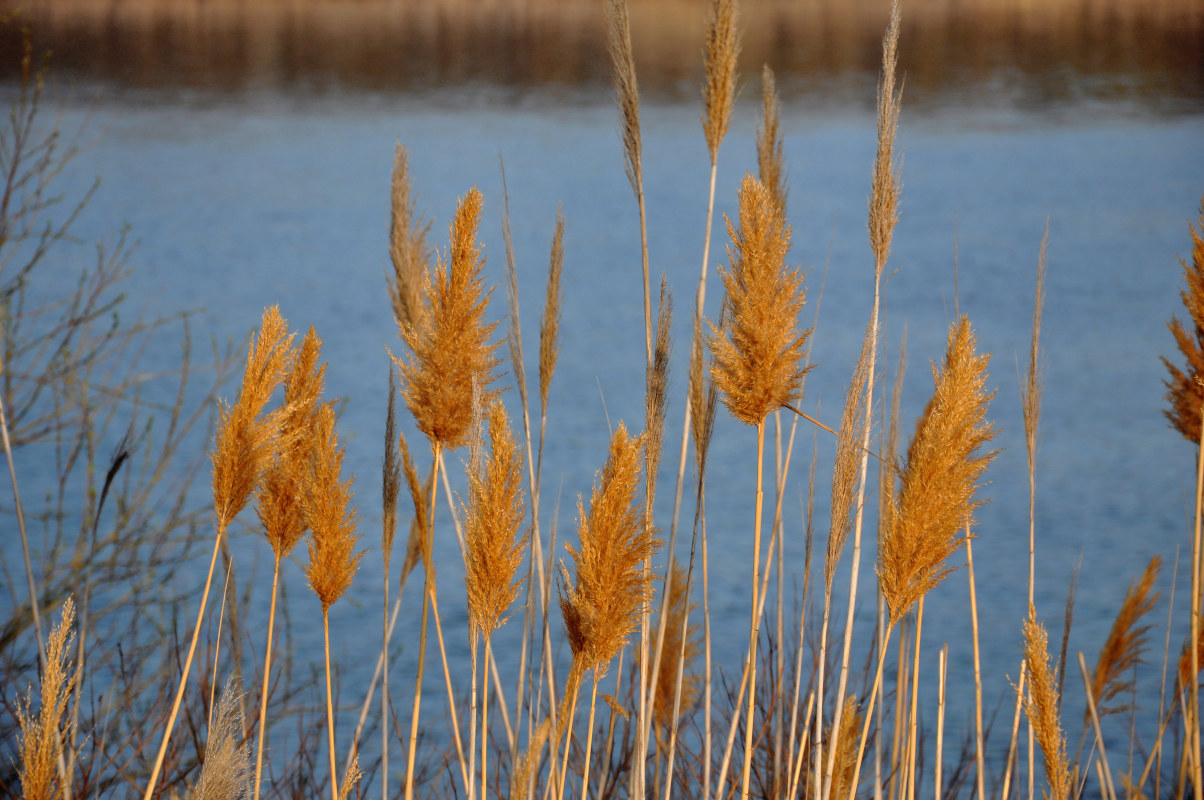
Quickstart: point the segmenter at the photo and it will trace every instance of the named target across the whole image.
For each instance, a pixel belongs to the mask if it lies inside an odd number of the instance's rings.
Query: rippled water
[[[482,233],[491,281],[504,280],[499,159],[504,160],[518,265],[524,339],[533,375],[548,250],[557,207],[566,217],[562,352],[548,411],[543,527],[567,538],[575,526],[575,503],[603,463],[611,425],[642,426],[644,353],[638,228],[610,97],[598,91],[465,85],[440,92],[244,89],[234,94],[174,87],[138,91],[125,85],[84,81],[64,95],[63,129],[86,128],[90,138],[65,180],[79,187],[102,175],[100,193],[78,225],[83,239],[106,238],[127,222],[138,242],[128,300],[152,310],[200,309],[194,330],[223,340],[245,336],[266,306],[276,303],[294,328],[313,325],[324,340],[329,393],[345,399],[340,427],[357,484],[368,555],[348,599],[331,610],[345,693],[354,697],[378,645],[378,483],[389,347],[400,348],[385,291],[390,171],[395,143],[409,147],[415,190],[441,244],[458,196],[477,184],[487,200]],[[1046,221],[1049,226],[1047,304],[1042,333],[1045,393],[1037,469],[1037,607],[1057,630],[1070,576],[1081,567],[1071,648],[1094,658],[1127,586],[1151,556],[1189,547],[1192,451],[1164,421],[1161,355],[1173,353],[1165,321],[1180,309],[1181,255],[1189,253],[1188,221],[1198,219],[1204,182],[1204,99],[1197,95],[1153,116],[1150,103],[1088,99],[1030,107],[1009,99],[962,108],[956,101],[903,109],[903,200],[885,292],[887,386],[906,330],[908,365],[901,404],[905,434],[932,391],[928,363],[940,358],[955,309],[970,315],[982,350],[991,352],[992,408],[1001,451],[988,473],[975,544],[986,691],[991,702],[1009,692],[1004,675],[1016,676],[1026,592],[1027,483],[1018,386],[1029,343],[1037,257]],[[856,102],[796,95],[782,111],[796,262],[808,267],[806,319],[817,320],[804,409],[834,425],[872,301],[872,262],[864,226],[875,137],[870,93]],[[693,291],[701,261],[708,164],[695,100],[663,98],[645,103],[643,118],[652,268],[666,277],[677,302],[672,397],[657,522],[668,529]],[[717,428],[709,495],[712,623],[718,631],[745,630],[755,446],[752,430],[723,416]],[[970,668],[966,573],[960,569],[931,598],[926,609],[924,667],[934,669],[940,643],[949,641],[954,726],[968,720]],[[800,425],[784,504],[787,605],[801,592],[806,479],[813,441],[818,451],[815,525],[823,542],[832,448],[830,437]],[[718,209],[733,214],[739,179],[755,167],[756,87],[750,80],[719,156]],[[458,556],[441,508],[438,553],[442,606],[453,660],[468,663]],[[246,624],[253,631],[264,620],[270,560],[264,543],[246,538],[236,552],[260,586]],[[316,614],[298,563],[287,567],[294,625]],[[745,643],[725,634],[716,640],[716,662],[736,670]],[[393,674],[410,679],[414,649],[405,641]],[[405,593],[407,619],[417,619],[418,582]],[[864,602],[855,624],[865,634],[873,623],[873,607]],[[862,594],[872,581],[872,546],[863,557]],[[710,267],[719,261],[726,238],[717,224]],[[712,274],[707,310],[717,314],[720,290]],[[497,289],[490,315],[501,320],[504,291]],[[171,364],[174,342],[149,357]],[[1162,642],[1163,605],[1152,638]],[[1181,614],[1171,647],[1186,630]],[[517,391],[505,396],[516,414]]]

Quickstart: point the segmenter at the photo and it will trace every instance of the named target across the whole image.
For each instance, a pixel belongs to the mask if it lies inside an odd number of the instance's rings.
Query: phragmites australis
[[[1174,315],[1168,325],[1179,349],[1186,359],[1186,369],[1180,369],[1163,356],[1162,360],[1170,375],[1165,381],[1168,407],[1164,412],[1173,427],[1190,442],[1199,443],[1201,435],[1201,408],[1204,403],[1204,387],[1198,381],[1204,377],[1204,197],[1201,201],[1200,227],[1190,226],[1193,245],[1191,262],[1181,259],[1186,287],[1181,292],[1182,301],[1190,317],[1190,330]]]
[[[769,412],[800,398],[806,369],[802,365],[805,344],[810,331],[799,332],[797,319],[806,299],[800,269],[787,267],[784,261],[790,244],[790,228],[775,207],[768,191],[760,181],[747,174],[740,191],[739,229],[728,219],[730,265],[719,267],[731,316],[726,333],[711,324],[708,338],[713,357],[712,374],[732,415],[750,425],[760,425]]]
[[[414,325],[398,320],[401,334],[412,353],[405,360],[394,357],[401,374],[403,396],[421,431],[440,449],[454,449],[467,442],[471,425],[474,387],[479,387],[484,402],[489,402],[495,393],[487,390],[498,362],[494,354],[497,344],[489,341],[496,324],[484,321],[489,295],[481,283],[484,258],[476,238],[483,203],[481,193],[474,187],[460,201],[456,215],[450,227],[450,244],[446,258],[438,258],[434,280],[426,284],[423,304],[425,312]]]
[[[486,414],[491,453],[484,455],[484,431],[474,438],[468,476],[469,501],[465,506],[465,581],[468,597],[469,621],[474,630],[488,636],[505,622],[505,613],[519,593],[519,585],[515,580],[528,539],[518,535],[525,513],[523,494],[521,457],[502,404],[494,401]]]
[[[882,537],[879,576],[892,623],[897,623],[908,610],[953,570],[945,562],[961,545],[965,537],[960,533],[971,525],[973,512],[983,501],[974,498],[981,476],[995,453],[981,451],[995,435],[995,427],[984,417],[993,394],[985,389],[988,354],[976,354],[974,337],[968,319],[964,316],[951,326],[944,364],[939,370],[933,365],[935,391],[919,421],[907,457],[898,492],[888,516],[889,524]]]
[[[561,563],[562,583],[560,601],[566,632],[574,660],[581,668],[603,671],[636,628],[641,605],[652,597],[651,575],[642,570],[644,559],[657,549],[659,543],[645,524],[638,496],[642,437],[629,435],[621,422],[611,440],[609,458],[592,492],[588,512],[580,498],[578,502],[580,549],[565,545],[576,564],[576,583],[570,583],[567,567]]]

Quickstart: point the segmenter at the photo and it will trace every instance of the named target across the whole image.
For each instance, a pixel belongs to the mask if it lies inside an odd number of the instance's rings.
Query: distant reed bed
[[[900,6],[884,14],[866,228],[872,252],[861,353],[850,372],[838,424],[810,411],[806,388],[812,340],[805,273],[794,263],[776,73],[763,67],[757,174],[743,178],[734,217],[714,220],[717,163],[733,112],[745,17],[736,0],[712,0],[702,32],[702,123],[711,177],[697,285],[670,287],[648,259],[639,75],[627,0],[607,0],[604,46],[611,64],[627,176],[640,222],[642,270],[625,277],[643,287],[644,419],[616,420],[592,486],[579,486],[571,532],[540,516],[547,409],[555,402],[566,253],[560,216],[551,243],[538,343],[523,344],[509,215],[504,213],[506,319],[497,324],[479,236],[483,194],[466,186],[444,239],[416,205],[405,147],[393,159],[387,291],[397,325],[384,420],[380,549],[355,503],[368,495],[344,470],[336,405],[328,396],[319,331],[301,333],[270,306],[245,352],[216,356],[216,379],[193,409],[187,349],[167,434],[132,429],[106,464],[93,443],[138,388],[137,344],[169,323],[104,327],[116,307],[121,252],[103,257],[72,295],[37,310],[22,304],[24,283],[46,250],[70,242],[69,225],[44,227],[39,216],[60,201],[48,188],[71,151],[34,133],[44,73],[27,38],[21,68],[26,79],[0,143],[7,183],[0,211],[0,264],[5,290],[0,436],[8,459],[27,595],[2,630],[1,728],[12,742],[0,778],[4,795],[41,800],[117,796],[238,800],[278,797],[657,798],[913,799],[917,797],[1201,799],[1200,687],[1204,479],[1204,212],[1185,238],[1183,318],[1171,316],[1165,399],[1170,426],[1197,448],[1195,516],[1182,548],[1192,579],[1168,598],[1156,591],[1162,559],[1135,572],[1097,657],[1066,652],[1072,613],[1034,606],[1035,563],[1042,545],[1034,509],[1041,414],[1045,245],[1034,256],[1034,304],[1022,392],[1029,490],[1028,572],[1014,583],[1028,597],[1023,654],[998,716],[984,708],[972,542],[996,450],[991,363],[966,315],[955,313],[942,353],[933,353],[930,397],[915,423],[900,417],[901,362],[887,388],[881,312],[902,193]],[[716,417],[726,413],[747,426],[747,470],[756,476],[753,519],[747,520],[748,630],[712,630],[707,512],[709,455]],[[59,501],[88,503],[80,531],[62,531],[41,566],[33,564],[12,451],[41,437],[60,457]],[[805,563],[782,564],[783,501],[799,426],[836,439],[834,459],[810,469],[832,475],[828,531],[807,510]],[[974,691],[949,697],[945,648],[934,672],[922,658],[925,602],[962,567],[969,584]],[[381,559],[384,576],[378,610],[365,608],[354,637],[380,639],[375,673],[367,685],[335,685],[342,644],[328,617],[368,559]],[[264,538],[274,564],[267,631],[242,631],[228,538],[239,519]],[[462,558],[468,625],[444,627],[434,537],[455,537]],[[160,586],[173,567],[209,556],[200,596],[165,597]],[[306,678],[288,631],[317,624],[321,609],[323,670]],[[287,615],[279,566],[288,557],[306,562],[306,616]],[[1141,660],[1162,664],[1157,709],[1138,706],[1134,667]],[[691,298],[689,343],[671,341],[674,295]],[[746,640],[740,663],[717,663],[714,636]],[[947,744],[947,712],[973,720],[959,750]],[[673,347],[689,347],[688,373],[674,391],[669,372]],[[770,597],[785,575],[802,586],[796,609]],[[212,504],[189,512],[190,488],[209,473]],[[418,652],[416,671],[404,675],[392,664],[399,643]],[[406,581],[422,581],[421,608],[401,607]],[[188,431],[202,432],[208,461],[187,456]],[[449,638],[467,635],[470,664],[455,663]],[[494,647],[502,626],[519,629],[516,649]],[[116,506],[113,534],[98,534],[106,500]],[[723,292],[719,317],[705,317],[707,289]],[[938,696],[936,720],[923,719],[921,691]],[[182,486],[168,482],[166,463],[187,461]],[[671,403],[684,409],[681,433],[665,428]],[[672,493],[672,515],[654,514],[657,491]],[[409,414],[421,441],[407,441],[401,416]],[[463,469],[463,493],[452,492],[448,471]],[[862,561],[873,562],[875,582],[860,586]],[[870,608],[877,624],[855,626],[856,611]],[[1082,717],[1065,712],[1069,695],[1087,708]],[[526,375],[526,352],[537,353],[538,376]],[[771,419],[789,438],[765,436]],[[237,390],[224,389],[239,363]]]

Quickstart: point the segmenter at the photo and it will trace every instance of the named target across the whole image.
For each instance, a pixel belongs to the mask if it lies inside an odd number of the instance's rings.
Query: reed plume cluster
[[[1045,258],[1043,242],[1028,375],[1022,394],[1030,487],[1030,572],[1028,617],[1016,627],[1024,652],[1005,764],[995,765],[984,734],[972,542],[995,437],[987,365],[967,316],[957,313],[904,459],[897,460],[903,375],[901,354],[889,415],[874,402],[884,272],[900,212],[898,55],[901,17],[895,3],[883,43],[877,146],[868,211],[875,294],[836,430],[802,411],[812,332],[799,320],[807,298],[802,268],[791,266],[781,112],[773,70],[766,64],[756,151],[760,177],[744,176],[720,274],[726,295],[717,322],[702,324],[717,160],[734,112],[740,12],[734,0],[713,0],[706,30],[702,119],[713,186],[691,340],[676,494],[668,521],[655,508],[671,382],[673,293],[663,277],[654,326],[648,272],[638,94],[626,3],[609,0],[608,9],[626,169],[640,208],[646,324],[644,430],[635,436],[619,422],[587,500],[578,493],[576,528],[557,563],[557,519],[541,519],[542,455],[564,318],[565,219],[557,214],[540,328],[538,433],[528,395],[518,307],[519,262],[502,205],[510,293],[509,370],[520,391],[504,396],[482,241],[484,197],[475,187],[458,200],[446,251],[433,254],[410,181],[407,151],[394,151],[386,282],[404,352],[391,358],[381,489],[383,592],[380,658],[339,772],[334,665],[330,614],[365,564],[355,500],[315,330],[297,340],[277,308],[267,308],[249,347],[236,402],[219,404],[211,461],[216,539],[187,653],[160,654],[178,685],[166,684],[153,704],[171,709],[149,733],[163,736],[153,764],[150,738],[140,736],[107,783],[72,775],[81,694],[72,650],[73,600],[63,602],[62,620],[45,642],[40,714],[32,714],[32,694],[15,702],[21,792],[38,800],[88,800],[129,782],[151,800],[184,790],[196,800],[315,796],[329,786],[331,800],[360,796],[362,737],[379,732],[381,753],[365,754],[367,781],[379,778],[381,798],[447,795],[483,800],[508,790],[518,800],[605,797],[795,798],[912,800],[931,785],[938,799],[968,794],[973,758],[975,797],[1013,797],[1021,775],[1020,714],[1025,712],[1043,754],[1047,800],[1072,800],[1088,793],[1093,768],[1104,800],[1120,800],[1113,784],[1119,776],[1130,800],[1200,793],[1199,720],[1201,553],[1204,459],[1200,459],[1190,630],[1178,661],[1178,679],[1151,748],[1138,733],[1140,663],[1146,658],[1162,565],[1154,557],[1126,594],[1091,675],[1079,653],[1095,744],[1085,759],[1069,757],[1063,727],[1066,647],[1055,661],[1033,603],[1033,478],[1040,395],[1038,352]],[[734,417],[757,431],[748,650],[743,663],[726,675],[713,662],[705,476],[720,398]],[[245,709],[240,654],[197,655],[206,630],[216,644],[247,639],[234,607],[205,628],[210,586],[224,538],[251,499],[275,563],[261,675],[247,674],[259,700],[258,723]],[[296,699],[298,766],[280,779],[266,742],[281,720],[267,713],[293,652],[273,668],[277,608],[295,548],[307,536],[305,576],[323,613],[325,716]],[[947,657],[922,659],[924,604],[954,569],[964,546],[970,588],[976,728],[951,776],[945,752]],[[791,536],[792,448],[799,419],[835,436],[820,631],[810,576],[818,456],[814,456],[801,524],[805,543],[796,629],[786,630],[787,537]],[[1187,366],[1167,366],[1168,419],[1183,436],[1200,442],[1204,340],[1204,204],[1181,296],[1192,322],[1169,324]],[[444,633],[435,570],[436,535],[461,535],[471,688],[460,687],[459,643]],[[447,700],[428,754],[419,753],[429,622],[434,622]],[[876,504],[878,627],[863,631],[868,602],[856,600],[864,514]],[[390,664],[397,651],[417,652],[409,714],[389,699]],[[1124,710],[1130,713],[1130,773],[1114,776],[1104,749]],[[693,536],[676,551],[690,437],[695,449]],[[430,446],[430,471],[418,469],[395,404],[395,379],[415,426]],[[400,612],[405,579],[421,562],[424,574],[420,627]],[[844,631],[831,618],[837,574],[852,544]],[[935,685],[938,706],[932,779],[923,774],[930,740],[920,716]],[[390,742],[408,743],[403,787],[391,790]],[[765,454],[766,422],[782,408],[791,413],[788,441],[776,416],[776,458]],[[410,532],[399,574],[391,565],[396,528],[408,522]],[[178,715],[196,756],[167,751]],[[468,444],[467,469],[449,474],[446,452]],[[587,722],[577,721],[585,673],[593,679]],[[324,724],[329,765],[317,765],[315,739]],[[762,545],[766,483],[775,511]],[[865,642],[863,675],[855,675],[853,642]],[[569,659],[557,657],[556,602]],[[442,477],[449,519],[435,526]],[[397,507],[403,484],[413,504],[411,520]],[[208,688],[199,692],[188,677],[195,661]],[[495,648],[494,636],[519,643],[517,655]],[[867,478],[870,457],[881,463],[876,491]],[[767,607],[777,611],[777,625],[761,630]],[[651,627],[650,604],[659,588],[660,613]],[[887,658],[898,665],[893,681],[883,676]],[[230,675],[216,703],[218,673]],[[380,711],[369,711],[379,679]],[[777,560],[777,601],[769,588]],[[405,639],[390,641],[398,619]],[[669,531],[663,555],[659,524]],[[391,607],[390,582],[401,579]]]

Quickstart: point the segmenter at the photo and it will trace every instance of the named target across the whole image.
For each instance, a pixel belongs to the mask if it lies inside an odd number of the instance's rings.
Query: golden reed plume
[[[730,265],[719,267],[731,316],[726,334],[711,323],[708,343],[713,355],[712,375],[731,413],[746,424],[759,425],[770,411],[801,398],[805,371],[801,364],[806,341],[810,331],[798,332],[797,319],[805,301],[802,273],[796,268],[787,268],[784,261],[790,244],[790,229],[778,212],[762,182],[747,174],[740,189],[740,229],[727,222],[732,245],[729,249]]]
[[[505,622],[506,612],[517,596],[520,586],[516,577],[527,543],[527,537],[518,535],[525,513],[522,485],[522,461],[502,403],[494,402],[488,410],[488,427],[491,450],[487,460],[484,455],[483,431],[473,443],[468,480],[469,501],[465,506],[465,573],[470,626],[487,637]]]
[[[404,360],[393,357],[402,377],[402,394],[421,431],[442,449],[454,449],[467,442],[471,426],[474,386],[482,391],[482,401],[488,403],[496,393],[486,389],[494,379],[493,371],[499,362],[494,354],[497,344],[488,342],[497,324],[484,322],[489,296],[482,284],[484,258],[476,238],[483,202],[481,193],[474,187],[460,201],[456,216],[450,227],[450,242],[447,257],[438,260],[434,282],[426,284],[424,302],[425,314],[413,325],[398,319],[401,334],[412,354]]]
[[[879,576],[892,623],[896,623],[910,608],[953,570],[944,563],[965,541],[961,534],[971,523],[974,509],[983,502],[974,498],[981,476],[995,453],[980,451],[996,435],[994,426],[984,418],[993,394],[985,390],[987,354],[976,355],[974,335],[965,316],[951,326],[943,369],[933,367],[935,392],[917,425],[915,436],[909,449],[899,491],[888,517],[890,525],[882,537]]]

